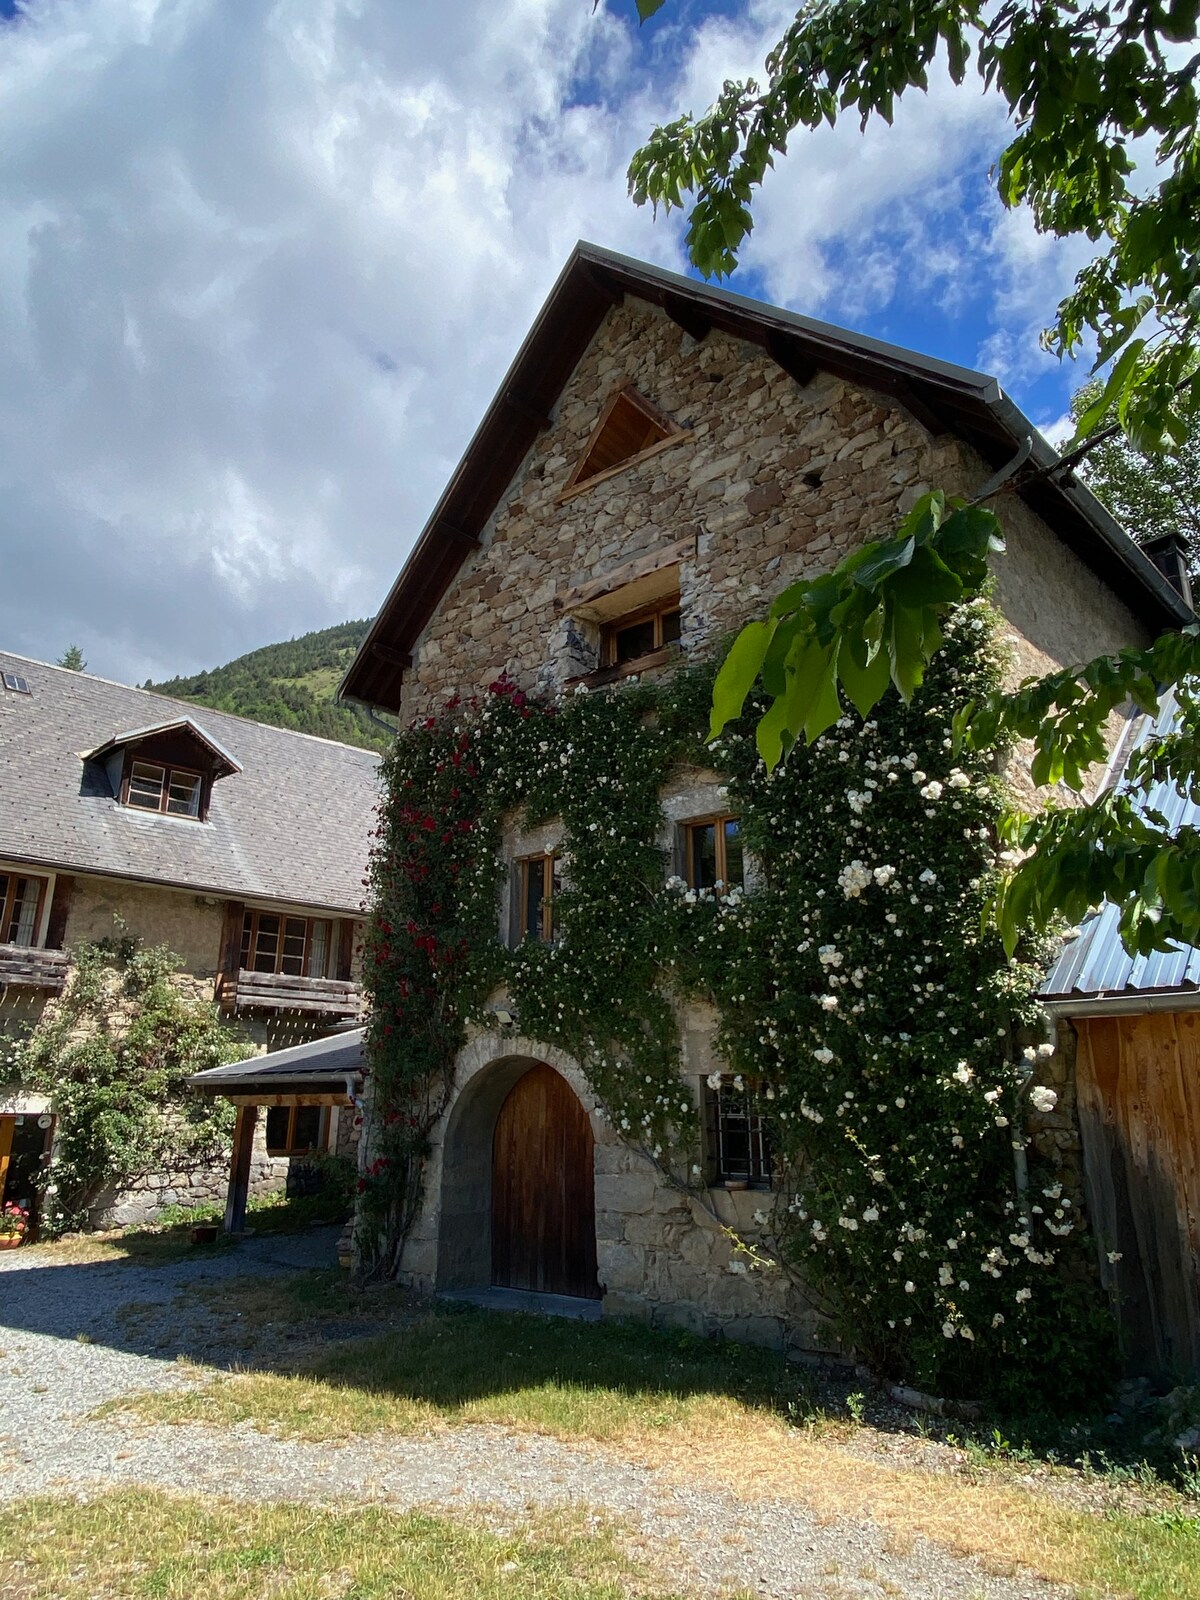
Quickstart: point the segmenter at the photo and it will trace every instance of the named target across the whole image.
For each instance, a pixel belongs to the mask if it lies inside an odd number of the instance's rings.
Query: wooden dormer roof
[[[1085,563],[1155,632],[1195,620],[1193,611],[1093,495],[1069,470],[1050,475],[1059,457],[992,377],[849,331],[581,242],[567,262],[342,682],[340,696],[396,711],[414,645],[470,552],[478,546],[487,522],[539,432],[549,424],[554,406],[608,311],[628,296],[659,308],[695,338],[715,328],[758,346],[785,371],[803,383],[824,370],[865,388],[891,395],[933,433],[953,432],[997,469],[1012,460],[1028,439],[1033,442],[1020,495]]]
[[[154,723],[138,728],[115,734],[94,749],[83,753],[84,760],[102,760],[109,754],[119,749],[141,745],[172,734],[179,734],[191,740],[205,755],[205,764],[211,768],[214,778],[242,772],[241,764],[192,718],[186,717]]]

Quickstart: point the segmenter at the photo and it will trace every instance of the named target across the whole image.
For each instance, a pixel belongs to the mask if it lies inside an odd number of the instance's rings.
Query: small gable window
[[[684,826],[684,855],[685,877],[690,888],[720,891],[744,886],[744,859],[739,818],[727,816],[718,816],[695,821]]]
[[[0,943],[31,947],[35,944],[40,910],[48,880],[36,877],[0,872]]]
[[[562,498],[566,498],[668,445],[690,436],[690,430],[683,429],[630,385],[625,385],[612,397],[602,411],[589,439],[562,493]]]
[[[134,760],[130,765],[125,803],[133,808],[191,818],[199,818],[202,781],[201,774]]]

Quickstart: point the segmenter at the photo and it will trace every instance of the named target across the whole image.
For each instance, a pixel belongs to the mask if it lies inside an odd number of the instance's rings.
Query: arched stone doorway
[[[587,1113],[567,1079],[547,1064],[526,1057],[495,1061],[464,1087],[448,1118],[443,1150],[437,1281],[440,1289],[480,1288],[493,1285],[598,1299],[594,1187],[594,1138]]]

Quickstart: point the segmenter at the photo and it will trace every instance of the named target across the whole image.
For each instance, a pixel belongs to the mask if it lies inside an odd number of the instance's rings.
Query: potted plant
[[[29,1226],[29,1216],[27,1211],[17,1204],[11,1202],[0,1208],[0,1250],[16,1248],[23,1242]]]

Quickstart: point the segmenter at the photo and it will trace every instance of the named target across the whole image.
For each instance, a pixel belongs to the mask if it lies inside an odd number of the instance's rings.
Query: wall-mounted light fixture
[[[511,1028],[515,1026],[517,1019],[515,1014],[510,1009],[497,1007],[492,1013],[498,1025],[503,1028]]]

